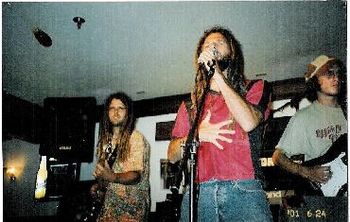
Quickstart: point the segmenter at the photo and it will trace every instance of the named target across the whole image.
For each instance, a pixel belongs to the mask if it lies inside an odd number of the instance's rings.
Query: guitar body
[[[324,196],[330,196],[328,197],[336,196],[339,194],[338,193],[343,186],[347,183],[347,166],[343,163],[342,158],[345,157],[345,153],[341,153],[337,158],[329,163],[322,165],[325,166],[330,166],[331,172],[333,172],[332,175],[331,179],[326,183],[325,184],[321,184],[320,189],[321,189]]]
[[[101,210],[104,203],[106,188],[108,184],[108,182],[100,180],[98,180],[98,188],[96,192],[96,196],[92,197],[91,205],[89,210],[84,216],[81,221],[88,222],[95,222]]]
[[[312,186],[315,190],[320,189],[317,191],[322,192],[323,196],[332,197],[340,195],[340,190],[346,185],[347,181],[347,134],[343,134],[335,141],[325,154],[320,157],[304,162],[302,165],[309,167],[319,165],[325,166],[329,166],[332,173],[331,179],[324,184],[318,185],[312,182]]]
[[[81,221],[88,222],[95,222],[101,210],[104,203],[105,198],[105,194],[107,190],[107,187],[109,182],[98,178],[97,182],[98,182],[96,194],[93,198],[89,212],[84,216],[83,216]],[[110,153],[106,153],[104,154],[105,158],[101,158],[99,162],[104,163],[106,158],[108,164],[111,169],[116,159],[117,152],[117,148],[116,147],[110,155]],[[112,145],[110,141],[106,150],[111,150],[112,146]]]

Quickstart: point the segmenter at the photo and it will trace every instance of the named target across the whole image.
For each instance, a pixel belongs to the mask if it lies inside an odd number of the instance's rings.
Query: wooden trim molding
[[[190,93],[186,93],[188,94],[183,94],[158,98],[141,100],[135,101],[135,113],[136,117],[152,116],[171,113],[177,113],[178,108],[182,101],[190,98]],[[273,101],[277,100],[288,99],[293,97],[299,95],[305,91],[305,82],[303,78],[293,78],[295,79],[290,79],[271,82],[272,88],[272,99]]]
[[[176,95],[172,96],[162,97],[151,99],[139,100],[134,102],[135,117],[139,117],[152,116],[166,114],[172,113],[176,113],[182,101],[186,100],[186,99],[190,98],[190,93],[185,94]]]
[[[306,87],[304,78],[296,78],[292,79],[283,80],[272,82],[272,99],[273,101],[278,100],[288,99],[301,94],[305,91]]]
[[[39,143],[40,139],[43,111],[42,107],[9,94],[3,91],[3,135],[6,140],[15,137],[35,143]],[[181,102],[190,98],[190,93],[183,94],[135,101],[135,116],[138,117],[152,116],[172,113],[176,113]],[[271,82],[272,88],[272,101],[291,98],[304,92],[305,88],[304,78],[296,78],[294,79],[290,79]],[[157,126],[157,131],[156,140],[164,140],[170,137],[170,132],[173,123],[159,123]],[[103,113],[103,105],[98,105],[96,111],[96,122],[99,122]]]
[[[295,79],[291,79],[272,82],[272,99],[273,101],[277,100],[288,99],[303,93],[305,89],[305,84],[303,78],[297,78]],[[167,102],[165,106],[167,108],[163,110],[154,106],[159,103],[146,104],[152,100],[144,100],[142,104],[138,104],[140,109],[142,109],[144,113],[140,114],[147,116],[146,113],[153,115],[152,110],[157,110],[159,114],[169,113],[175,113],[181,101],[190,96],[190,94],[186,94],[178,96],[167,97],[163,100]],[[167,122],[160,122],[156,123],[155,141],[171,140],[171,131],[173,127],[174,121],[169,121]],[[142,106],[148,107],[152,107],[152,109],[144,109]],[[135,102],[138,103],[138,101]]]

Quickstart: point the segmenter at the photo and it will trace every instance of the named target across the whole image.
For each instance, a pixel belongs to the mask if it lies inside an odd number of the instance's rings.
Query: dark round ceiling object
[[[77,22],[77,26],[79,30],[80,29],[83,22],[84,24],[85,20],[86,19],[79,17],[74,17],[73,20],[76,24]]]
[[[52,41],[49,35],[40,29],[36,27],[34,28],[33,29],[33,33],[35,37],[41,45],[45,46],[46,47],[50,47],[52,45]]]

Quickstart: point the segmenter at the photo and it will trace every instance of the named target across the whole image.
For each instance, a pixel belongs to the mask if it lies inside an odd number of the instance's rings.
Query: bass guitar
[[[96,194],[93,198],[92,196],[92,201],[91,206],[88,212],[83,216],[81,221],[88,222],[95,222],[100,212],[104,202],[106,190],[107,190],[108,181],[106,181],[102,179],[97,179],[98,184]],[[111,140],[107,145],[107,146],[103,156],[99,159],[99,163],[105,164],[104,163],[106,159],[107,161],[108,165],[111,169],[116,159],[117,153],[117,149],[115,148],[112,153],[112,145]]]

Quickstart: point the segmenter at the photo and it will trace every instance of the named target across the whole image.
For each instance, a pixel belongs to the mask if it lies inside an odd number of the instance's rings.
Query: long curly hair
[[[243,96],[246,94],[244,71],[244,60],[243,55],[240,44],[229,29],[225,28],[221,26],[215,26],[211,28],[206,30],[198,42],[196,52],[194,58],[195,70],[196,68],[195,84],[191,94],[192,105],[191,107],[192,111],[197,109],[198,103],[204,92],[205,87],[210,83],[206,80],[207,72],[202,66],[197,63],[198,59],[202,51],[202,47],[206,39],[210,34],[215,33],[219,33],[223,35],[229,44],[231,53],[228,62],[228,73],[226,81],[236,92]]]
[[[122,161],[126,160],[130,153],[130,146],[129,142],[131,134],[135,128],[135,119],[133,106],[133,102],[129,96],[122,92],[118,92],[110,95],[106,100],[104,106],[103,115],[100,124],[99,134],[98,151],[100,158],[103,152],[103,146],[107,144],[112,140],[113,132],[113,126],[109,119],[108,111],[109,113],[109,107],[113,99],[117,99],[121,101],[125,105],[126,109],[126,117],[124,121],[121,126],[121,130],[119,136],[117,139],[117,160]]]

